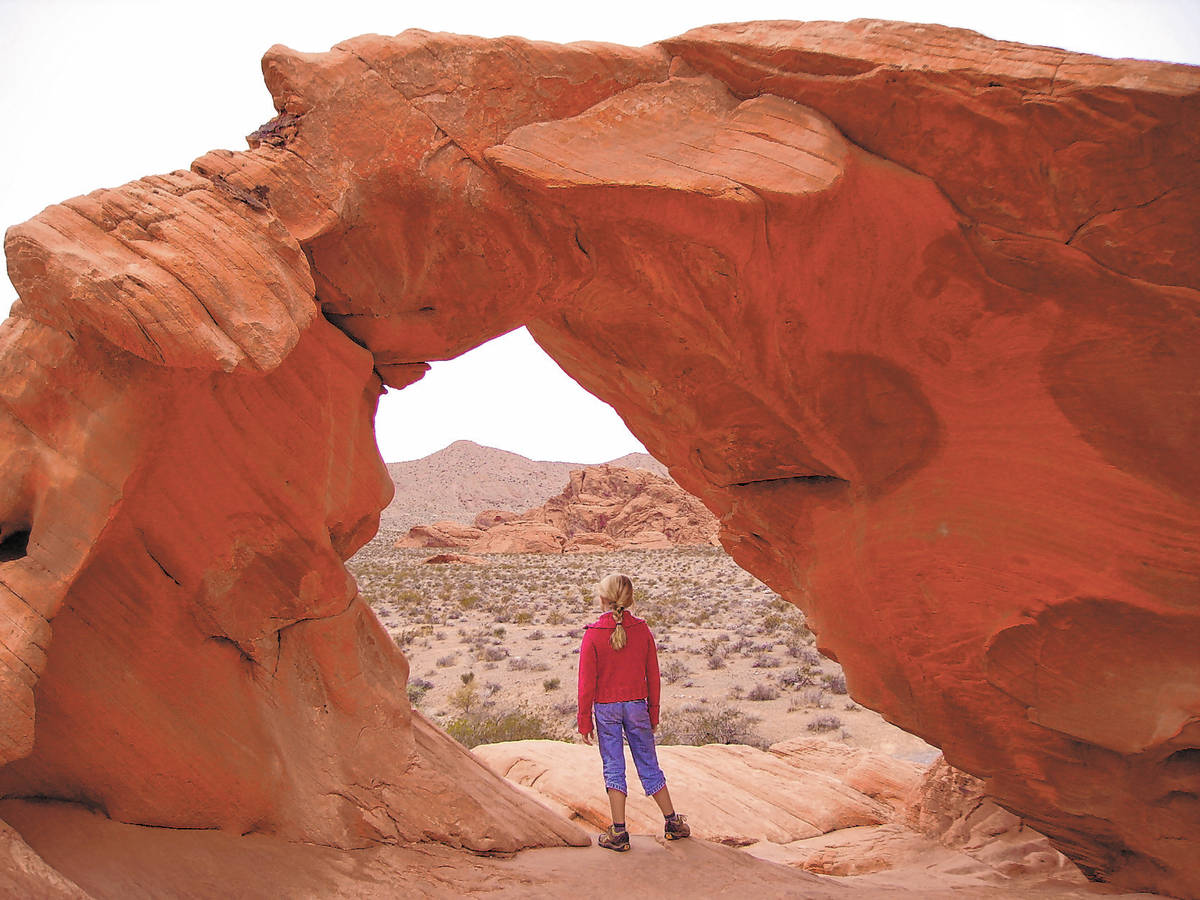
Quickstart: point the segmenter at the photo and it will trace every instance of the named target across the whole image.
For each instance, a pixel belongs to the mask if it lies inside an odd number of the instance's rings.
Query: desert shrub
[[[831,701],[828,692],[820,688],[815,688],[805,692],[804,697],[806,703],[810,706],[820,709],[826,709],[831,707]]]
[[[779,690],[772,685],[762,683],[758,683],[747,693],[747,699],[754,701],[767,701],[777,699],[780,695]]]
[[[419,678],[414,678],[409,680],[407,687],[407,692],[410,703],[415,705],[420,703],[429,689],[433,687],[433,682]]]
[[[813,718],[807,725],[807,728],[810,732],[821,733],[842,729],[842,721],[837,716],[830,714],[823,714]]]
[[[784,620],[782,616],[776,613],[771,613],[763,617],[762,626],[765,631],[775,631],[784,624]]]
[[[730,686],[727,695],[729,699],[738,700],[745,698],[745,690],[741,685],[735,684]]]
[[[792,670],[781,673],[778,677],[780,684],[786,687],[795,688],[810,686],[815,683],[813,676],[797,668]]]
[[[724,668],[726,664],[723,656],[719,653],[714,652],[707,658],[707,667],[712,670]]]
[[[841,695],[847,694],[846,680],[843,673],[839,672],[824,675],[822,679],[830,692]]]
[[[763,655],[756,658],[751,667],[758,668],[778,668],[781,664],[779,659],[771,655]]]
[[[658,728],[658,743],[663,744],[690,745],[698,746],[711,743],[726,744],[745,744],[765,749],[767,742],[757,731],[756,727],[761,719],[724,704],[701,705],[693,704],[684,707],[679,711],[665,717]]]
[[[502,626],[498,626],[493,628],[491,633],[494,638],[503,639],[506,635],[506,628]]]
[[[530,660],[526,657],[510,657],[507,664],[509,669],[515,671],[522,671],[530,668]]]
[[[443,668],[453,666],[457,660],[457,654],[450,654],[440,657],[436,661],[436,666]]]
[[[530,624],[533,619],[533,613],[527,610],[526,610],[515,613],[514,620],[517,624]]]
[[[480,601],[480,597],[476,593],[458,597],[458,603],[462,609],[473,609]]]
[[[681,660],[675,659],[671,659],[666,665],[662,667],[660,673],[663,679],[669,683],[674,684],[690,674],[690,670]]]
[[[847,711],[856,711],[862,709],[857,703],[852,700],[845,702],[844,709]]]
[[[483,652],[483,660],[488,661],[496,662],[508,658],[509,654],[507,649],[500,646],[489,646]]]
[[[788,654],[803,664],[810,666],[818,666],[821,661],[820,654],[813,648],[795,643],[788,644]]]
[[[532,632],[529,636],[530,640],[537,641],[543,640],[545,636],[544,632],[539,629]]]
[[[557,610],[552,610],[547,614],[546,623],[550,625],[562,625],[566,620],[562,613]]]
[[[452,694],[449,701],[452,707],[460,711],[463,716],[470,715],[477,707],[479,700],[478,688],[472,680],[464,683]]]
[[[573,723],[577,714],[577,701],[574,699],[565,699],[553,704],[552,709],[555,714],[559,716],[570,716]]]
[[[465,713],[457,717],[446,726],[446,731],[456,740],[469,749],[481,744],[534,739],[563,740],[567,738],[562,728],[547,721],[537,714],[524,709],[517,709],[495,714]]]
[[[728,634],[722,634],[713,638],[702,641],[702,652],[706,655],[711,655],[720,651],[722,643],[728,642],[730,638]]]
[[[465,685],[469,684],[473,682],[475,677],[474,671],[468,671],[460,674],[460,678],[461,682]]]
[[[396,633],[392,637],[396,646],[402,649],[412,644],[417,635],[416,631],[411,629],[406,629]]]
[[[501,684],[493,681],[488,681],[485,686],[488,696],[494,695],[502,690],[503,688]]]
[[[544,691],[548,693],[558,689],[561,685],[561,679],[558,677],[554,677],[543,680],[543,685]]]

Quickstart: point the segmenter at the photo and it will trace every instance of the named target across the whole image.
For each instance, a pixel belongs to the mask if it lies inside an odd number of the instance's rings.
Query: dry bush
[[[663,718],[658,730],[658,743],[666,745],[743,744],[765,749],[768,743],[755,729],[761,719],[724,704],[703,705],[693,704]]]
[[[827,709],[831,707],[832,703],[828,692],[823,689],[815,688],[804,693],[805,702],[810,706],[820,709]]]
[[[839,717],[829,714],[825,714],[814,717],[807,725],[807,729],[811,732],[822,733],[842,729],[842,722]]]
[[[758,683],[747,693],[747,699],[754,701],[767,701],[776,699],[781,695],[777,688],[770,684]]]
[[[458,716],[446,726],[446,731],[456,740],[469,749],[481,744],[534,739],[565,740],[567,736],[563,728],[547,721],[539,715],[522,708],[498,714],[483,715],[477,712]]]
[[[434,685],[431,681],[419,678],[413,678],[409,680],[407,687],[407,693],[410,703],[417,706],[423,699],[425,695]]]
[[[823,675],[822,678],[828,690],[832,693],[842,695],[847,694],[846,680],[844,674],[840,672]]]
[[[676,659],[672,659],[661,668],[660,673],[663,679],[669,683],[673,684],[677,682],[691,674],[689,667],[680,660]]]

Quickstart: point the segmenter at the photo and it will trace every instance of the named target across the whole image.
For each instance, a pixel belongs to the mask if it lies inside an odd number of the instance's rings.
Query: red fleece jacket
[[[581,734],[589,734],[593,731],[592,704],[631,700],[646,699],[651,724],[657,726],[659,719],[660,677],[654,638],[645,621],[626,612],[623,620],[628,642],[619,652],[612,648],[610,638],[615,627],[612,612],[606,612],[595,622],[586,626],[579,659],[578,696],[578,729]]]

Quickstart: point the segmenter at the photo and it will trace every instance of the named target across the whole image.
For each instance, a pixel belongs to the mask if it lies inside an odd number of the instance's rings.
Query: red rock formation
[[[668,549],[677,545],[716,544],[718,525],[711,513],[696,499],[670,480],[648,471],[604,464],[573,471],[564,491],[541,506],[519,514],[489,509],[476,516],[474,528],[449,521],[413,527],[394,545],[398,548],[433,547],[468,547],[475,553],[533,553],[600,552],[618,549]]]
[[[423,564],[459,564],[482,565],[488,562],[484,558],[465,554],[458,554],[446,553],[444,554],[439,554],[429,557],[422,561]]]
[[[429,525],[420,525],[410,528],[406,535],[394,543],[395,548],[460,548],[470,546],[483,535],[483,529],[476,527],[467,526],[451,521],[440,521]]]
[[[470,548],[474,554],[550,553],[561,553],[567,540],[566,533],[547,523],[526,521],[519,519],[501,524],[487,530]]]
[[[519,516],[519,514],[508,510],[488,509],[480,512],[475,516],[473,523],[475,527],[482,530],[511,521]]]
[[[545,523],[555,526],[570,538],[587,533],[607,534],[620,546],[655,544],[672,545],[716,544],[718,524],[710,512],[693,496],[688,494],[672,481],[645,470],[600,465],[572,472],[569,483],[559,496],[552,498],[540,507],[523,513],[519,520]],[[653,532],[654,538],[648,541],[644,536]]]
[[[402,387],[442,360],[523,323],[570,374],[613,406],[670,473],[720,518],[722,542],[744,566],[805,609],[825,651],[841,660],[854,697],[933,743],[1097,877],[1177,894],[1200,894],[1193,847],[1200,838],[1200,611],[1196,608],[1200,486],[1196,232],[1200,74],[1190,67],[1093,58],[929,26],[861,22],[716,26],[641,49],[426,35],[356,38],[323,55],[271,49],[263,69],[280,114],[251,137],[251,151],[208,153],[189,172],[147,179],[53,207],[6,235],[9,272],[22,298],[0,332],[3,474],[0,555],[0,792],[82,799],[128,821],[260,830],[343,845],[424,837],[498,848],[579,838],[472,767],[403,700],[404,662],[356,596],[340,564],[371,532],[389,490],[369,432],[379,380]]]

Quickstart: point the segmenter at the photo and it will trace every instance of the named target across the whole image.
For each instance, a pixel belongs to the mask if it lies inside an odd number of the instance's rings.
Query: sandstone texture
[[[582,832],[493,776],[407,705],[404,659],[362,601],[341,563],[373,533],[393,490],[370,431],[378,392],[522,324],[573,378],[614,407],[649,451],[720,520],[720,541],[742,565],[804,609],[824,651],[842,662],[854,698],[929,741],[1096,879],[1183,896],[1200,895],[1200,576],[1200,266],[1198,262],[1200,70],[1185,66],[1090,57],[933,26],[859,22],[719,24],[641,48],[409,33],[354,38],[318,55],[271,48],[262,67],[279,115],[251,135],[247,152],[213,151],[183,170],[64,201],[6,232],[8,271],[20,297],[0,334],[0,794],[80,801],[119,821],[257,833],[343,848],[430,840],[487,851],[583,841]]]
[[[414,526],[394,544],[398,548],[444,547],[469,549],[475,554],[602,552],[626,548],[667,549],[678,545],[717,544],[718,522],[702,503],[669,479],[643,469],[632,469],[606,464],[572,471],[566,489],[540,506],[519,514],[486,509],[475,516],[473,527],[447,521]]]
[[[879,891],[890,878],[895,884],[954,885],[960,890],[977,885],[1003,885],[1012,895],[1087,884],[1081,872],[1043,836],[986,798],[977,779],[953,769],[941,759],[927,767],[860,748],[850,748],[815,738],[800,738],[773,745],[768,752],[741,745],[661,746],[658,751],[676,808],[687,813],[695,837],[741,848],[756,857],[820,874],[841,877],[879,875],[869,882]],[[610,815],[595,747],[549,741],[522,741],[478,746],[472,752],[511,781],[532,791],[551,807],[597,831],[607,827]],[[627,821],[632,834],[658,834],[663,819],[654,802],[637,791],[635,778],[628,800]]]
[[[483,530],[477,527],[467,526],[451,521],[442,521],[427,525],[421,525],[412,527],[404,537],[394,542],[397,548],[459,548],[471,546],[483,535]]]
[[[775,754],[744,745],[662,746],[657,749],[676,807],[687,813],[696,837],[733,846],[744,846],[762,841],[785,844],[841,829],[889,822],[898,817],[898,803],[882,799],[902,800],[919,786],[923,767],[863,750],[849,751],[857,757],[870,756],[877,767],[878,780],[860,779],[861,791],[823,767],[829,758],[820,751],[820,739],[794,743],[785,754]],[[603,830],[612,820],[595,747],[554,741],[520,741],[475,747],[473,752],[501,776],[534,790],[556,809],[592,829]],[[653,801],[638,791],[636,771],[626,749],[630,788],[626,819],[633,833],[653,834],[662,830],[662,815]],[[807,743],[818,748],[807,766],[801,764]]]

